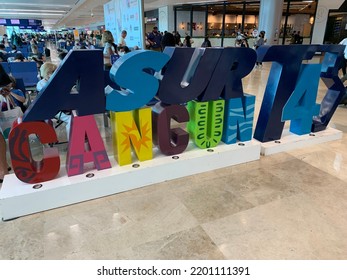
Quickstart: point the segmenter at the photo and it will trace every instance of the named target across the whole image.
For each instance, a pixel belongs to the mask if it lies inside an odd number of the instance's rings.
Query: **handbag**
[[[7,139],[9,134],[12,127],[13,122],[18,118],[23,116],[23,113],[20,107],[15,105],[15,104],[11,97],[7,96],[6,97],[7,106],[8,110],[6,111],[0,111],[0,126],[3,133],[4,138]]]

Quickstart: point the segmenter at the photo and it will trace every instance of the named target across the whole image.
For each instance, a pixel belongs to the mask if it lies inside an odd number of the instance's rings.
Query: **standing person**
[[[344,51],[344,55],[341,61],[340,67],[342,70],[343,75],[341,79],[341,81],[342,83],[346,81],[347,79],[347,70],[346,72],[347,64],[347,38],[345,38],[338,44],[340,45],[344,45],[345,47]]]
[[[118,45],[119,48],[121,49],[126,46],[127,46],[125,39],[127,35],[127,31],[125,30],[124,29],[121,33],[121,35]]]
[[[114,38],[111,32],[107,30],[102,34],[102,42],[104,46],[103,52],[104,60],[104,64],[105,70],[110,70],[112,66],[111,60],[111,56],[114,55],[118,55],[117,46],[114,42]]]
[[[205,47],[212,47],[211,43],[208,36],[205,36],[204,42],[202,43],[201,47],[207,48]]]
[[[169,32],[166,32],[163,37],[161,43],[163,51],[167,45],[168,46],[175,47],[176,43],[175,38],[173,34]]]
[[[187,35],[184,40],[183,42],[183,46],[188,47],[192,47],[193,41],[189,35]]]
[[[153,29],[153,31],[148,35],[147,39],[150,44],[150,49],[154,51],[161,51],[161,46],[162,36],[158,30],[158,27],[154,26]]]
[[[254,46],[256,51],[260,46],[261,46],[265,44],[266,40],[265,39],[265,31],[261,31],[259,35],[259,37]],[[257,61],[256,64],[256,68],[260,67],[261,68],[262,66],[262,62]]]
[[[300,31],[298,31],[294,36],[294,42],[295,40],[294,44],[302,44],[303,42],[303,37],[300,35]]]
[[[178,31],[173,31],[172,33],[174,36],[175,40],[175,44],[178,46],[182,46],[181,37],[181,36]]]

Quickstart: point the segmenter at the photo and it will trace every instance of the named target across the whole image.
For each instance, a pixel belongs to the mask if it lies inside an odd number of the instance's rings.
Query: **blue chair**
[[[11,71],[13,76],[17,79],[18,78],[22,78],[24,82],[25,87],[31,87],[36,86],[36,85],[38,81],[38,72],[36,62],[14,62],[10,64]]]
[[[18,54],[16,53],[7,53],[6,56],[6,60],[8,60],[8,58],[13,58]]]
[[[61,49],[65,49],[66,47],[66,42],[59,42],[59,48]]]
[[[68,52],[73,49],[73,46],[69,45],[71,46],[67,46],[66,49]]]
[[[11,73],[10,64],[7,62],[2,62],[0,63],[4,70],[7,74]]]

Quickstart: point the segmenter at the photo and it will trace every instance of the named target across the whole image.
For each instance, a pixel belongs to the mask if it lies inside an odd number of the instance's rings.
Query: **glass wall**
[[[214,2],[198,5],[191,5],[175,6],[176,29],[183,38],[187,35],[194,37],[195,42],[194,47],[199,46],[205,36],[209,36],[210,40],[214,42],[213,46],[231,46],[235,45],[235,40],[240,33],[249,38],[253,38],[253,31],[258,28],[259,11],[260,1],[250,1],[230,0],[227,2]],[[296,1],[286,0],[284,3],[280,34],[280,44],[290,44],[293,33],[299,31],[304,38],[304,43],[310,43],[313,23],[316,11],[317,0],[311,1]]]

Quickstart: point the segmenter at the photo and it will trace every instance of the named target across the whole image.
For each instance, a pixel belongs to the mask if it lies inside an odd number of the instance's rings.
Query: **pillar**
[[[324,36],[328,19],[329,11],[331,9],[339,9],[339,7],[343,4],[344,0],[319,0],[318,3],[316,15],[314,23],[312,38],[311,44],[323,44]]]
[[[259,32],[263,30],[266,32],[265,38],[268,40],[266,44],[271,45],[275,45],[279,44],[279,39],[280,27],[283,10],[283,0],[260,0],[259,23]]]
[[[172,32],[174,29],[174,10],[172,5],[170,5],[168,6],[161,7],[158,9],[159,23],[159,27],[158,25],[159,30],[163,32],[165,31]]]

